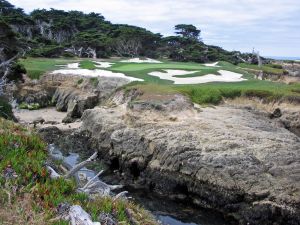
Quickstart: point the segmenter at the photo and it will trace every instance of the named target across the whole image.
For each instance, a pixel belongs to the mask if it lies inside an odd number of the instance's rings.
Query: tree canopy
[[[236,53],[226,51],[218,47],[205,45],[200,38],[201,30],[191,24],[179,24],[175,26],[175,36],[164,37],[160,34],[154,33],[146,29],[140,27],[123,24],[113,24],[105,19],[100,13],[85,13],[78,11],[67,11],[52,9],[48,10],[44,9],[39,9],[35,10],[29,14],[24,13],[23,9],[17,8],[5,0],[0,0],[0,14],[3,22],[9,25],[16,34],[17,39],[26,46],[25,52],[33,56],[55,57],[63,55],[65,56],[67,51],[69,55],[76,55],[80,57],[108,57],[112,56],[133,57],[143,56],[148,57],[167,57],[174,60],[202,62],[220,60],[225,59],[235,63],[237,59]]]
[[[197,29],[198,28],[193,25],[189,24],[179,24],[175,26],[176,33],[175,31],[175,33],[185,38],[189,38],[197,40],[200,36],[201,30]]]

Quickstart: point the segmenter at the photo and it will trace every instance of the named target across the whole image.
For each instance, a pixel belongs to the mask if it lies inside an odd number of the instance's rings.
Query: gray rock
[[[294,111],[289,111],[285,110],[282,117],[278,120],[284,125],[284,127],[294,133],[300,137],[300,112],[296,110]]]
[[[129,108],[125,109],[122,105],[112,109],[103,107],[85,111],[82,117],[83,123],[82,129],[88,131],[91,135],[89,142],[96,144],[100,155],[108,161],[117,160],[120,168],[127,177],[143,179],[145,184],[151,186],[156,191],[175,196],[186,196],[185,198],[193,199],[193,203],[204,207],[217,209],[225,213],[235,216],[241,224],[298,224],[300,220],[299,216],[300,194],[300,138],[264,115],[255,111],[225,106],[210,108],[205,108],[199,113],[191,107],[185,107],[181,110],[169,111],[170,113],[162,113],[150,107]],[[169,121],[171,112],[178,119],[175,121]],[[164,112],[168,112],[167,108]]]
[[[83,92],[79,90],[73,88],[69,88],[61,87],[59,88],[58,88],[53,96],[52,100],[56,105],[57,110],[60,111],[67,111],[69,115],[67,115],[71,118],[80,118],[84,110],[93,108],[97,105],[98,101],[98,97],[96,94],[86,93]]]

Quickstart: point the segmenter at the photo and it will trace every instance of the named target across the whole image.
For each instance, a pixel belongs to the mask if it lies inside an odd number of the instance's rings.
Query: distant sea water
[[[300,57],[292,57],[278,56],[266,56],[264,57],[273,59],[278,60],[291,60],[300,61]]]

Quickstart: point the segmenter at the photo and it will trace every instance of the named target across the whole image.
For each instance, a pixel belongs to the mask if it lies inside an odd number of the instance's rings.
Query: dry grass
[[[35,210],[33,207],[34,203],[33,196],[30,194],[25,194],[22,196],[17,196],[19,197],[13,196],[15,198],[11,205],[6,201],[1,201],[0,212],[0,225],[19,225],[23,224],[38,225],[45,225],[50,224],[45,222],[46,220],[46,216],[44,213],[38,212],[36,208]],[[7,196],[1,196],[2,200]]]
[[[227,99],[226,102],[228,104],[240,106],[250,106],[256,109],[271,113],[272,112],[277,108],[280,108],[288,111],[292,111],[299,112],[300,110],[300,105],[287,102],[277,102],[279,101],[270,102],[266,103],[266,102],[260,99],[254,99],[256,98],[251,99],[244,97],[238,97],[240,98],[231,99]]]

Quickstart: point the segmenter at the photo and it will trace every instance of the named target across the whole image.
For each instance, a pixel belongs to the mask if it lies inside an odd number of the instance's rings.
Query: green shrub
[[[82,78],[78,80],[77,83],[78,85],[82,84],[84,80]]]
[[[0,117],[11,120],[15,118],[14,117],[12,110],[12,106],[11,106],[6,98],[2,96],[0,96]]]
[[[8,77],[9,80],[12,81],[22,80],[22,74],[26,74],[26,70],[23,64],[16,62],[15,64],[14,62],[11,68],[11,72]]]
[[[58,57],[60,56],[63,50],[63,48],[59,46],[53,45],[48,45],[50,46],[46,46],[39,48],[34,49],[30,52],[29,53],[30,56],[35,57],[47,57],[51,58]]]
[[[266,66],[277,69],[283,69],[283,66],[279,64],[267,64]]]
[[[97,86],[99,82],[98,78],[90,78],[90,83],[94,86],[92,87],[97,87]]]
[[[36,110],[40,109],[41,107],[39,103],[36,103],[28,104],[24,102],[20,104],[19,107],[21,109]]]

